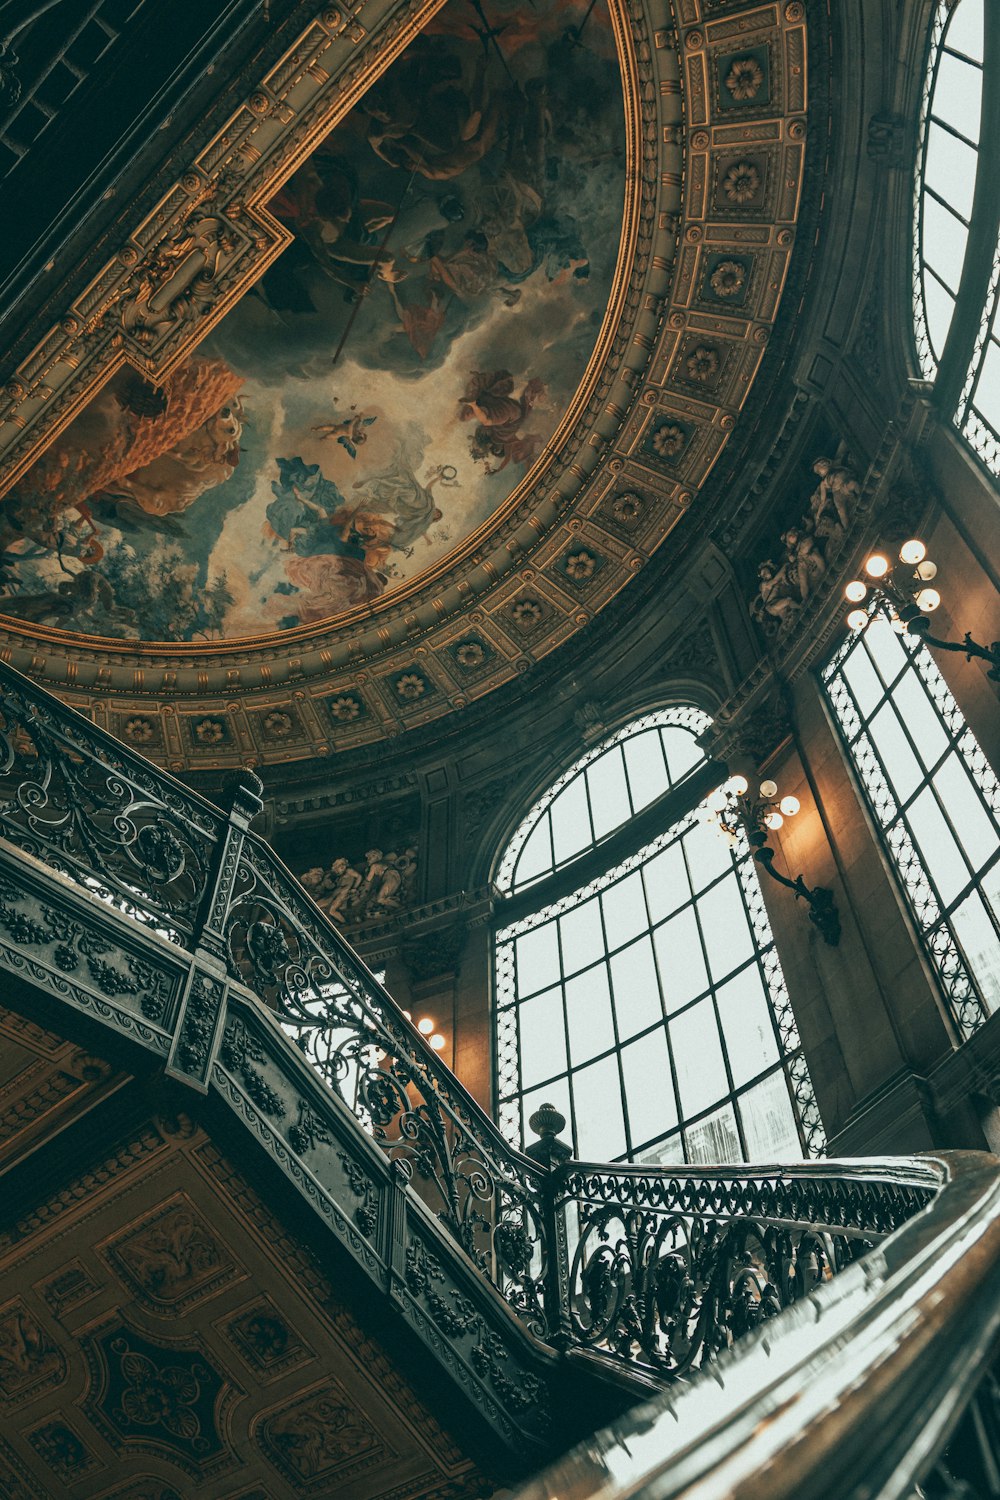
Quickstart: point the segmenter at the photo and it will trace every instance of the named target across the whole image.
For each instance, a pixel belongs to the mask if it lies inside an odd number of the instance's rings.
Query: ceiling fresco
[[[118,371],[16,484],[0,509],[0,611],[26,623],[103,637],[173,642],[257,636],[324,621],[412,582],[490,521],[549,445],[588,366],[609,303],[622,233],[626,160],[625,113],[615,39],[605,1],[451,0],[266,204],[294,238],[223,319],[160,383],[129,366]],[[210,282],[225,244],[204,253],[200,276]]]

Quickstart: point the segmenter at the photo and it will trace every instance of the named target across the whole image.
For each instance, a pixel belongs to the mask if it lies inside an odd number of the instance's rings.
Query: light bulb
[[[845,595],[848,600],[853,603],[859,603],[864,600],[867,594],[867,586],[860,580],[853,580],[845,586]]]
[[[430,1017],[423,1017],[417,1023],[417,1028],[420,1033],[427,1036],[434,1032],[435,1028],[435,1023]]]
[[[402,1014],[408,1021],[412,1021],[412,1012],[409,1010],[403,1010]]]
[[[434,1033],[430,1038],[430,1045],[433,1050],[440,1052],[446,1047],[446,1040],[444,1036],[439,1033]]]
[[[867,560],[865,564],[865,570],[871,578],[883,578],[889,570],[889,560],[883,555],[875,552]]]
[[[914,538],[905,542],[900,549],[899,554],[900,561],[911,566],[916,566],[925,558],[927,549],[925,545],[921,540]]]
[[[788,817],[794,816],[800,809],[800,802],[794,795],[787,795],[781,799],[779,806],[781,813]]]
[[[723,811],[726,806],[727,800],[725,792],[720,788],[711,794],[707,799],[707,805],[711,811],[718,813]]]
[[[763,821],[769,829],[776,830],[780,828],[783,824],[784,820],[780,812],[772,811],[764,815]]]
[[[915,601],[922,612],[929,613],[936,609],[940,603],[940,594],[934,588],[923,588],[916,594]]]
[[[731,791],[737,796],[743,796],[748,790],[748,780],[741,774],[735,774],[730,780],[728,784]]]
[[[866,611],[862,609],[855,609],[850,612],[847,617],[847,623],[850,628],[855,631],[861,631],[868,625],[868,615]]]
[[[916,576],[922,581],[929,582],[937,576],[938,570],[937,566],[931,559],[924,559],[915,569]]]
[[[772,780],[766,780],[761,782],[759,790],[761,796],[767,799],[774,797],[777,792],[777,784]]]

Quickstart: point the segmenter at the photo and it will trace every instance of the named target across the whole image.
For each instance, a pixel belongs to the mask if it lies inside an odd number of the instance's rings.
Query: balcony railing
[[[173,1032],[159,1042],[172,1072],[204,1090],[237,1084],[258,1114],[270,1118],[282,1151],[311,1161],[332,1137],[300,1091],[297,1121],[280,1096],[304,1057],[329,1091],[312,1088],[336,1114],[349,1110],[362,1134],[377,1145],[457,1244],[458,1258],[498,1292],[532,1337],[562,1354],[627,1372],[633,1384],[676,1392],[647,1423],[663,1462],[648,1469],[657,1495],[687,1494],[662,1472],[688,1473],[688,1433],[700,1430],[723,1468],[799,1381],[789,1440],[806,1443],[807,1393],[834,1389],[809,1361],[813,1347],[837,1354],[865,1387],[867,1359],[897,1361],[905,1347],[936,1393],[959,1348],[967,1362],[947,1419],[928,1421],[917,1467],[895,1466],[909,1486],[931,1468],[986,1371],[1000,1330],[1000,1242],[997,1164],[985,1157],[661,1170],[574,1162],[544,1138],[536,1161],[514,1150],[250,825],[260,806],[260,783],[247,772],[236,779],[226,814],[0,663],[0,834],[6,847],[39,862],[129,920],[139,942],[183,955],[191,979],[176,1010],[140,1011]],[[434,1290],[441,1269],[405,1247],[399,1276],[448,1339],[461,1339],[475,1323],[459,1292]],[[0,878],[0,926],[14,943],[51,949],[55,969],[74,968],[53,914],[24,908],[14,881]],[[489,1365],[493,1387],[512,1410],[536,1400],[503,1376],[490,1341],[478,1333],[469,1361]],[[212,986],[258,1000],[273,1020],[210,1019]],[[99,950],[78,942],[94,981],[113,994],[121,976]],[[576,1495],[606,1483],[610,1465],[593,1450]],[[353,1213],[364,1234],[374,1234],[383,1204],[364,1198]],[[736,1397],[724,1422],[709,1396],[719,1380]],[[940,1326],[928,1353],[906,1319]],[[703,1495],[784,1493],[784,1489],[720,1489],[715,1477]],[[816,1476],[796,1494],[844,1494]],[[963,1309],[976,1286],[982,1293],[981,1316],[969,1322]],[[836,1398],[849,1406],[853,1385]]]

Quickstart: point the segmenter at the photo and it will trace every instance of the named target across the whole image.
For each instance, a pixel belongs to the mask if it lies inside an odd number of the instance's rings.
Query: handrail
[[[677,1385],[590,1439],[519,1491],[516,1500],[774,1500],[901,1500],[923,1495],[972,1500],[998,1493],[997,1386],[989,1370],[1000,1346],[1000,1160],[986,1155],[956,1152],[923,1158],[918,1167],[926,1183],[936,1178],[937,1188],[929,1207],[860,1260],[717,1358],[691,1384]],[[854,1164],[829,1164],[837,1174]],[[955,1440],[956,1427],[965,1420],[968,1428]]]

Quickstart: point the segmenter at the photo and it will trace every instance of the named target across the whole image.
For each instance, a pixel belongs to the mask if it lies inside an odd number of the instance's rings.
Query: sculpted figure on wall
[[[417,866],[415,845],[398,852],[373,848],[367,851],[364,858],[353,863],[343,856],[334,859],[329,868],[315,867],[300,875],[300,881],[320,907],[338,925],[387,916],[409,904],[413,898]]]
[[[857,505],[860,487],[855,471],[841,460],[822,456],[814,460],[811,467],[819,482],[809,498],[808,509],[798,524],[787,527],[780,538],[784,553],[777,565],[770,556],[758,565],[758,589],[749,606],[751,616],[771,638],[783,636],[792,628],[806,602],[814,595],[833,558],[842,546]]]

